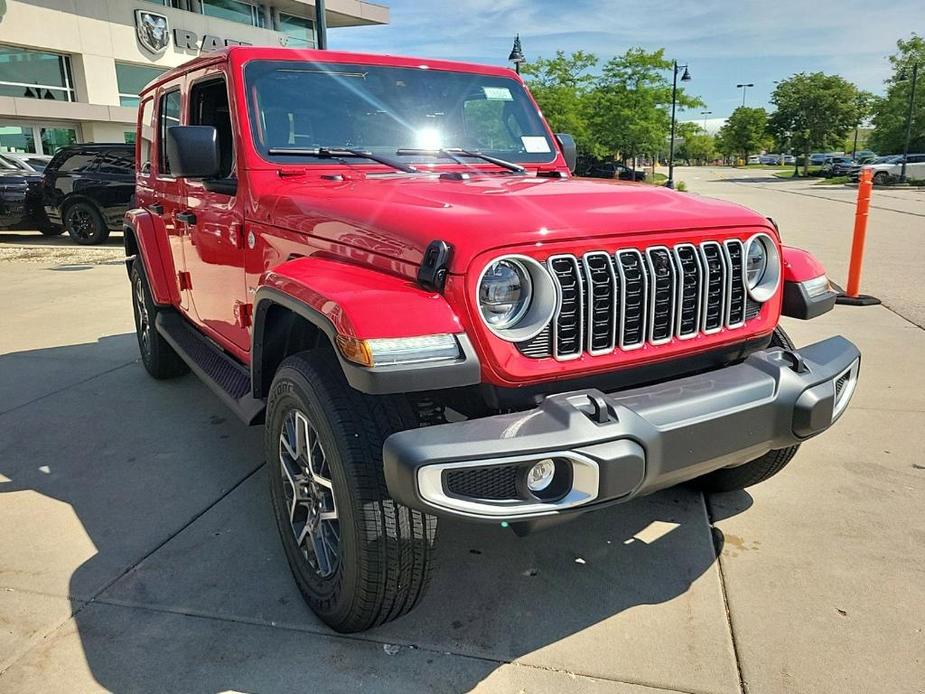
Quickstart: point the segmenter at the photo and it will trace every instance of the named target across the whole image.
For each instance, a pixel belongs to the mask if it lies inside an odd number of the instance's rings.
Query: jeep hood
[[[333,181],[298,176],[282,180],[271,199],[260,200],[275,224],[346,246],[357,247],[418,265],[429,242],[440,238],[453,246],[452,272],[464,272],[474,257],[484,251],[525,245],[631,234],[742,226],[770,226],[765,218],[742,206],[649,185],[584,179],[521,177],[490,174],[464,180],[416,175],[388,175]]]

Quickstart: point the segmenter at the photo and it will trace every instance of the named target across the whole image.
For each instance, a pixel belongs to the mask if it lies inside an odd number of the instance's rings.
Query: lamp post
[[[914,112],[914,103],[917,80],[918,67],[918,63],[912,64],[912,75],[909,102],[907,114],[906,133],[901,171],[899,181],[904,184],[907,180],[907,162],[911,136],[912,124]],[[899,80],[904,81],[906,78],[904,69],[899,76]]]
[[[522,50],[521,41],[518,33],[514,40],[513,46],[508,58],[508,61],[514,63],[516,73],[520,75],[521,65],[526,60]]]
[[[746,94],[747,88],[751,88],[755,86],[753,83],[744,83],[742,84],[737,84],[735,88],[741,88],[743,93],[742,105],[744,108],[746,101]]]
[[[679,70],[683,68],[683,73],[681,77],[681,81],[689,81],[692,79],[688,69],[688,65],[679,65],[676,59],[673,63],[673,79],[672,96],[671,119],[669,156],[669,169],[668,178],[665,184],[667,188],[674,188],[673,171],[673,163],[675,136],[677,87]]]
[[[318,50],[327,50],[327,30],[326,17],[325,0],[316,0],[315,4],[316,12],[316,45]]]
[[[704,132],[706,132],[706,126],[707,116],[712,114],[712,111],[702,111],[701,114],[704,118],[703,127]]]

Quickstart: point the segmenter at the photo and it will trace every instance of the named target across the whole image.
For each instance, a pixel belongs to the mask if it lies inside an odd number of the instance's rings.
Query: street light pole
[[[316,16],[316,45],[318,50],[327,50],[327,30],[326,17],[325,0],[315,0]]]
[[[746,94],[747,88],[751,88],[755,86],[753,83],[744,83],[742,84],[737,84],[735,88],[741,88],[743,92],[742,107],[745,107],[746,101]]]
[[[707,116],[712,114],[712,111],[702,111],[701,114],[704,118],[703,129],[705,133],[706,131],[706,126]]]
[[[521,41],[518,33],[515,37],[513,46],[508,58],[508,61],[514,63],[516,73],[520,75],[521,69],[521,64],[526,60],[522,50]]]
[[[918,63],[912,65],[912,77],[908,109],[907,114],[907,124],[903,158],[899,181],[904,184],[907,180],[907,162],[911,136],[912,124],[914,112],[914,103],[917,80],[918,67]]]
[[[683,68],[684,71],[681,77],[681,81],[690,81],[691,77],[688,70],[688,65],[679,65],[676,59],[673,63],[673,78],[672,95],[671,118],[670,140],[669,155],[669,169],[668,178],[665,184],[667,188],[674,188],[673,172],[674,164],[673,160],[674,154],[675,135],[676,113],[676,105],[678,74],[679,69]]]

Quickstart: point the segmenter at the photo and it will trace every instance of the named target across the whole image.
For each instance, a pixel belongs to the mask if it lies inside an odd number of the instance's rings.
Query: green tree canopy
[[[528,78],[529,88],[554,132],[566,132],[572,134],[581,150],[587,151],[595,147],[590,138],[587,120],[587,101],[595,82],[595,76],[587,72],[598,64],[597,58],[589,53],[578,51],[568,56],[561,50],[551,59],[540,58],[522,66],[522,71]]]
[[[749,154],[756,153],[766,145],[768,140],[767,127],[768,119],[767,112],[762,108],[742,107],[735,109],[717,134],[717,147],[723,155],[738,155],[747,160]]]
[[[872,121],[875,129],[868,142],[869,146],[879,153],[902,153],[905,143],[908,111],[911,88],[912,65],[918,64],[918,82],[913,110],[912,128],[910,144],[910,152],[925,152],[925,38],[913,33],[908,40],[900,39],[897,43],[898,52],[890,57],[893,68],[893,75],[886,81],[887,89],[885,97],[875,102],[872,111]]]
[[[665,58],[663,50],[648,52],[640,48],[631,48],[627,52],[608,61],[597,75],[591,71],[597,66],[597,57],[581,51],[568,55],[559,50],[550,60],[541,58],[523,67],[530,89],[554,131],[572,133],[582,155],[609,159],[619,153],[625,158],[641,154],[652,154],[665,150],[670,127],[671,75],[672,62]],[[696,108],[702,106],[702,102],[678,88],[678,108]]]
[[[807,171],[809,156],[812,151],[841,147],[848,132],[854,128],[859,121],[858,88],[840,76],[817,73],[799,73],[779,83],[770,98],[777,110],[770,117],[769,128],[779,142],[789,139],[795,151],[802,152],[804,156],[804,175]]]
[[[691,122],[678,123],[676,131],[678,139],[675,151],[675,159],[689,162],[695,162],[702,164],[711,161],[715,158],[716,150],[713,137],[696,124]]]

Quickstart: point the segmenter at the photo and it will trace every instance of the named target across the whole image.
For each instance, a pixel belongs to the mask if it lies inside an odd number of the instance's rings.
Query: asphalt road
[[[871,238],[880,248],[865,270],[865,290],[881,292],[889,307],[841,308],[813,322],[785,324],[799,345],[840,332],[856,342],[864,354],[862,378],[852,406],[831,432],[804,445],[796,460],[778,477],[744,492],[709,497],[682,487],[583,517],[568,525],[520,540],[500,527],[442,524],[439,561],[431,591],[415,613],[384,627],[348,638],[328,631],[303,604],[289,574],[270,515],[259,428],[244,429],[194,377],[155,383],[137,361],[126,277],[114,239],[109,256],[95,259],[53,243],[53,260],[0,254],[0,338],[0,691],[319,691],[725,692],[925,692],[925,463],[921,452],[925,443],[925,332],[915,324],[917,273],[906,273],[907,294],[898,273],[920,251],[892,245],[915,234],[914,214],[890,212],[889,230],[872,223]],[[695,191],[741,201],[779,219],[788,242],[819,252],[838,280],[850,223],[847,204],[722,171],[682,170],[679,176]],[[48,245],[0,236],[0,251]],[[898,264],[881,268],[875,257]]]

